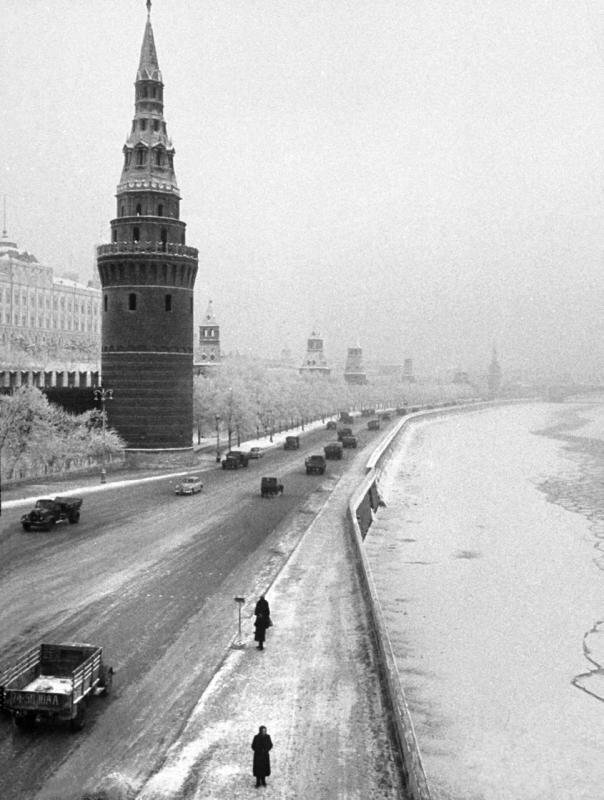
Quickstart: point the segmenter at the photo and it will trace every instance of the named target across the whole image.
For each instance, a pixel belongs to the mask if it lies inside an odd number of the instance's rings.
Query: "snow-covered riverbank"
[[[498,408],[417,425],[405,439],[384,479],[382,490],[387,503],[367,537],[366,545],[435,800],[602,800],[604,735],[601,664],[604,611],[604,574],[599,563],[598,513],[603,511],[572,500],[573,487],[585,486],[586,473],[601,468],[604,461],[596,433],[602,430],[602,408],[576,407],[581,417],[591,420],[589,428],[567,430],[563,439],[534,433],[557,425],[574,410],[570,406],[540,405]],[[595,443],[584,456],[586,436]],[[575,442],[572,451],[565,450],[572,436]]]

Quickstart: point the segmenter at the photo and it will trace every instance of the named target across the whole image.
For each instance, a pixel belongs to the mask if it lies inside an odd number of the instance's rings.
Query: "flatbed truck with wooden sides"
[[[68,722],[73,732],[84,728],[86,703],[94,694],[106,695],[110,688],[114,670],[103,663],[101,647],[85,643],[69,643],[53,644],[43,643],[27,652],[17,663],[0,674],[0,708],[11,715],[16,726],[20,728],[27,728],[42,720]]]

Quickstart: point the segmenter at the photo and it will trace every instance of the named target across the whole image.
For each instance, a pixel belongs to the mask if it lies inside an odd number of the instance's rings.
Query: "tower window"
[[[128,296],[128,310],[132,311],[136,310],[137,300],[136,294],[131,292]]]
[[[153,128],[155,132],[159,131],[160,123],[161,122],[157,119],[154,119],[153,124]]]
[[[122,218],[125,214],[125,206],[122,204],[120,208],[120,215]]]
[[[156,96],[156,87],[153,87],[152,90],[152,97],[155,98]]]
[[[103,302],[104,311],[106,312],[108,309],[108,296],[106,295],[104,295]]]
[[[163,204],[159,204],[158,206],[157,213],[158,216],[163,216]]]
[[[147,126],[147,121],[145,118],[141,118],[140,121],[140,129],[143,131],[145,131]]]
[[[140,240],[140,230],[138,226],[133,227],[133,241],[135,242],[139,242]]]
[[[136,205],[136,215],[139,216],[142,214],[142,206],[140,203]]]
[[[125,166],[126,168],[129,166],[131,158],[131,154],[128,150],[125,154]]]
[[[165,253],[167,241],[167,231],[166,229],[162,229],[160,234],[161,238],[162,251],[164,251]]]
[[[148,94],[148,91],[146,86],[142,87],[142,93],[141,91],[142,97],[146,98]]]
[[[165,311],[169,312],[172,311],[172,295],[170,294],[166,294],[165,297]]]
[[[190,297],[190,313],[193,314],[193,297]]]
[[[140,148],[137,151],[137,160],[136,162],[138,166],[143,166],[146,162],[146,152],[144,149]]]
[[[112,234],[112,240],[113,242],[117,242],[117,229],[113,229]]]
[[[157,166],[162,166],[163,159],[162,158],[162,154],[160,150],[156,150],[155,153],[155,161]]]

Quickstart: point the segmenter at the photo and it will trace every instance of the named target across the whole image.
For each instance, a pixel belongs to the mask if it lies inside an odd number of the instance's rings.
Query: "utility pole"
[[[102,420],[102,456],[101,479],[101,484],[106,484],[106,416],[105,405],[106,401],[113,399],[113,389],[106,389],[101,386],[98,386],[93,389],[94,396],[96,400],[101,402]]]

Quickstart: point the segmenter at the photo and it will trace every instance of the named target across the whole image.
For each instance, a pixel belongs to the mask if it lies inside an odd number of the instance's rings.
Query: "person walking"
[[[264,643],[266,635],[266,629],[271,626],[272,623],[270,619],[270,609],[268,601],[265,599],[264,595],[261,595],[255,606],[255,611],[256,619],[254,624],[255,630],[255,641],[258,641],[257,649],[262,650],[264,649]]]
[[[270,776],[271,772],[270,765],[270,757],[269,753],[273,746],[271,738],[268,734],[266,726],[260,726],[258,734],[254,736],[251,747],[254,752],[253,759],[253,774],[256,779],[256,789],[260,786],[266,786],[266,777]]]

